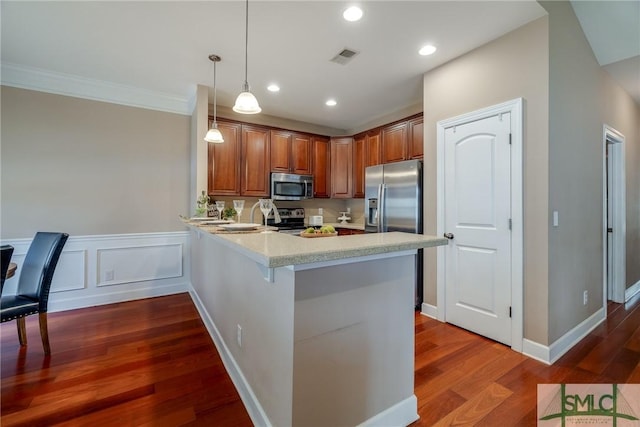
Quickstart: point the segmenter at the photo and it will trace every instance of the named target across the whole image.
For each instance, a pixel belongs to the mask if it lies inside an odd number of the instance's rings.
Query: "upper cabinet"
[[[311,136],[277,129],[270,130],[270,170],[274,172],[278,172],[302,174],[311,174]]]
[[[353,171],[354,175],[353,180],[353,198],[364,198],[365,176],[365,171],[366,167],[380,164],[381,146],[380,129],[376,129],[357,135],[353,139]]]
[[[382,131],[382,163],[388,163],[406,160],[407,146],[407,122],[402,122],[385,127]]]
[[[242,148],[241,156],[242,158],[241,195],[260,197],[268,197],[270,193],[270,129],[251,125],[242,125]]]
[[[329,138],[313,136],[312,141],[312,172],[314,179],[314,198],[329,198],[331,195],[331,150]]]
[[[353,138],[349,137],[333,138],[331,141],[331,198],[349,198],[353,197]]]
[[[268,197],[270,193],[270,172],[277,172],[314,175],[314,198],[359,198],[364,197],[366,167],[384,163],[423,158],[423,116],[419,114],[400,121],[350,137],[331,138],[268,127],[223,120],[217,124],[224,138],[224,144],[208,144],[208,182],[209,194],[215,196],[239,196]]]
[[[229,195],[234,196],[240,194],[241,168],[241,124],[218,121],[218,128],[222,134],[225,142],[220,144],[214,143],[208,143],[208,193],[212,195],[221,196]]]
[[[421,116],[413,119],[409,120],[408,125],[408,159],[422,159],[424,150],[423,133],[423,117]]]
[[[423,156],[423,121],[422,114],[401,122],[394,123],[384,127],[382,131],[382,163],[388,163],[412,159],[421,159]]]

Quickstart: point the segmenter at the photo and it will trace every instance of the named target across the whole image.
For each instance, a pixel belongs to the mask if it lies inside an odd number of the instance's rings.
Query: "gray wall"
[[[436,234],[436,122],[441,120],[520,97],[524,98],[524,122],[525,126],[524,145],[524,292],[524,337],[546,345],[547,337],[547,281],[548,245],[546,231],[548,224],[548,185],[547,176],[548,154],[548,22],[545,16],[469,53],[425,74],[424,81],[425,171],[425,234]],[[435,251],[425,251],[425,302],[436,306],[436,260]]]
[[[601,109],[604,123],[621,132],[625,137],[626,213],[626,287],[629,288],[640,281],[640,106],[611,78],[607,72],[602,71],[602,98]]]
[[[550,55],[549,102],[549,211],[559,210],[560,225],[549,229],[549,342],[553,342],[602,307],[603,295],[603,242],[602,238],[603,174],[603,124],[609,124],[627,136],[626,151],[628,224],[627,231],[627,285],[638,280],[638,189],[638,108],[605,73],[597,62],[569,2],[541,2],[549,14]],[[589,304],[583,305],[582,296],[586,289],[589,293]]]
[[[185,116],[2,86],[1,96],[1,238],[29,238],[38,230],[64,231],[74,235],[86,235],[175,231],[184,229],[177,216],[188,212],[189,182],[189,152],[190,118]]]

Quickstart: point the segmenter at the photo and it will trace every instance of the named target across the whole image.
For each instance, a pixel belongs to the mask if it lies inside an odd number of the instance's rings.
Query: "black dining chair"
[[[6,277],[14,249],[14,247],[10,245],[0,245],[1,260],[0,281],[0,296],[3,290]]]
[[[22,264],[16,294],[3,296],[0,300],[0,315],[2,323],[16,319],[19,341],[22,347],[27,344],[25,317],[34,314],[39,313],[40,332],[45,355],[50,355],[50,349],[47,324],[47,313],[49,293],[54,272],[63,248],[69,236],[67,233],[37,232],[29,248]]]

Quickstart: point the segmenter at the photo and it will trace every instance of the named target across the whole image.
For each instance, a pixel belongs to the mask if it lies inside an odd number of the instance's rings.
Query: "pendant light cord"
[[[215,128],[217,128],[217,122],[216,118],[217,114],[217,94],[216,75],[216,65],[217,61],[214,61],[214,121],[213,123]]]
[[[245,29],[245,83],[244,81],[245,85],[244,91],[249,91],[248,84],[248,0],[246,0]]]

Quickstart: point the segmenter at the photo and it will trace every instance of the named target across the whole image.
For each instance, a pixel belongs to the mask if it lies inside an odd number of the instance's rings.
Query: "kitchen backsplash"
[[[306,218],[313,215],[319,215],[319,208],[323,210],[322,216],[325,223],[339,223],[338,217],[350,207],[352,212],[346,216],[352,217],[349,223],[364,223],[364,199],[314,199],[299,201],[275,201],[276,206],[281,207],[301,207],[305,209],[305,214]],[[216,197],[211,201],[220,200],[225,201],[225,208],[233,206],[233,199],[245,199],[245,206],[242,215],[241,222],[249,222],[251,207],[258,202],[258,198],[248,197],[235,197]],[[256,206],[254,213],[254,222],[262,222],[262,216],[260,210]]]

